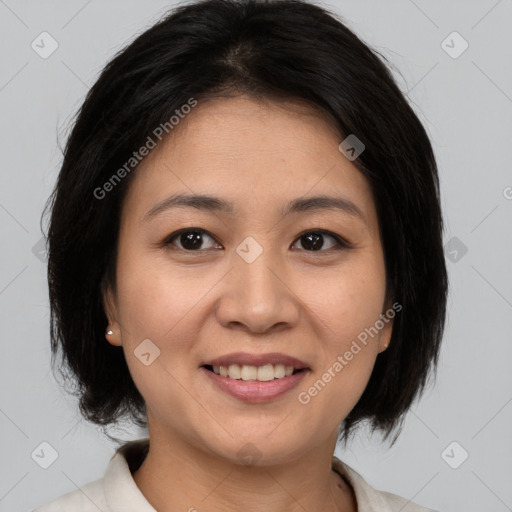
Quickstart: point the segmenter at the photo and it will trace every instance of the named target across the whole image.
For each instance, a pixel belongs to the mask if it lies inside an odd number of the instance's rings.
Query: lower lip
[[[203,367],[198,368],[204,373],[222,390],[234,397],[245,402],[255,403],[269,401],[278,398],[298,385],[309,370],[305,369],[293,375],[269,381],[257,381],[255,380],[247,381],[221,376]]]

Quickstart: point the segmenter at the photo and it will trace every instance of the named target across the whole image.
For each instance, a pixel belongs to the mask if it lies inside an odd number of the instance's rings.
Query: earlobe
[[[381,334],[379,341],[380,349],[379,347],[379,352],[385,351],[388,347],[390,343],[392,336],[394,322],[393,318],[387,317],[387,320],[382,320],[384,323],[383,331]]]
[[[117,346],[122,345],[119,324],[117,321],[117,310],[115,304],[115,300],[111,288],[103,282],[102,285],[102,303],[106,317],[107,317],[108,325],[105,333],[105,337],[110,344]]]
[[[380,320],[385,324],[379,338],[379,353],[384,352],[388,347],[390,343],[392,335],[393,327],[393,319],[388,317],[387,320]]]
[[[386,300],[386,306],[383,313],[381,315],[381,321],[384,325],[383,326],[381,334],[379,338],[379,353],[383,352],[387,349],[389,345],[391,340],[394,322],[394,309],[392,305],[390,300]],[[387,314],[392,310],[393,315]]]
[[[120,346],[122,345],[121,341],[120,332],[118,325],[116,324],[117,325],[113,328],[109,325],[105,333],[106,338],[109,343],[115,346]]]
[[[385,343],[380,345],[379,353],[383,352],[388,348],[389,342],[387,342]]]

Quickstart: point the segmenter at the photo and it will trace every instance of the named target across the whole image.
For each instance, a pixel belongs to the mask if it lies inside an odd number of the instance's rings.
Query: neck
[[[238,461],[226,459],[198,447],[151,435],[151,443],[148,454],[142,464],[133,474],[134,481],[151,505],[160,512],[219,510],[230,512],[239,511],[241,502],[246,512],[305,512],[356,512],[357,508],[354,493],[349,484],[332,469],[332,455],[334,446],[330,443],[315,448],[297,458],[277,463],[242,464]]]

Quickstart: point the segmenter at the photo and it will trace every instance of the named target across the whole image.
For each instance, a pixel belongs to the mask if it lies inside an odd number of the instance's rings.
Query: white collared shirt
[[[148,438],[127,442],[116,450],[110,461],[104,476],[77,489],[61,496],[37,508],[32,512],[157,512],[146,499],[135,483],[132,474],[139,466],[145,457],[149,446]],[[432,510],[422,507],[394,494],[374,489],[354,470],[345,464],[334,455],[332,467],[350,483],[355,493],[358,512],[436,512]]]

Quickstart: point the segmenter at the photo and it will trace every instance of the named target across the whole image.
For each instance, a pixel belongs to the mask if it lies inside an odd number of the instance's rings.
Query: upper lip
[[[282,364],[286,366],[293,366],[296,370],[308,368],[307,364],[297,358],[280,353],[254,354],[243,352],[236,352],[203,362],[200,366],[204,366],[208,365],[215,366],[228,366],[234,364],[240,365],[263,366],[267,364]]]

